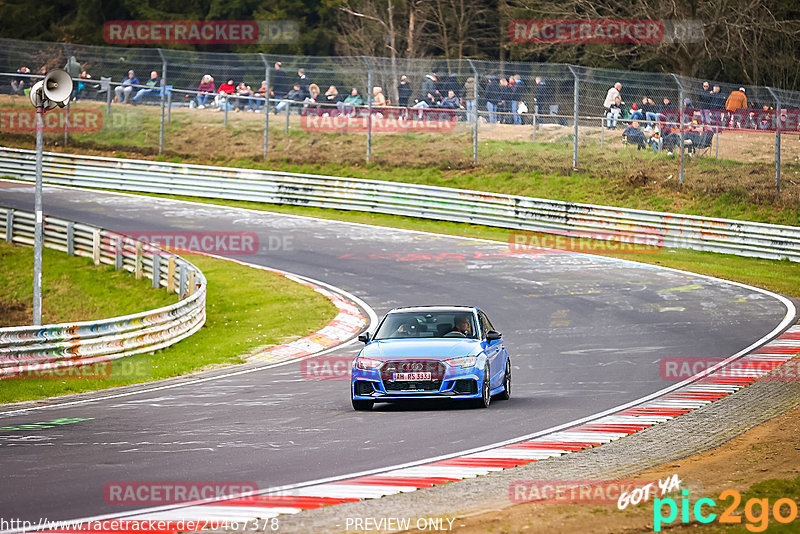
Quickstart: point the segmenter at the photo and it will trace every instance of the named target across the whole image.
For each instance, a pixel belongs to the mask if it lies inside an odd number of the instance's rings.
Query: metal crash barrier
[[[610,241],[654,244],[660,247],[682,248],[770,259],[800,260],[800,229],[796,227],[576,203],[495,193],[384,181],[268,171],[52,153],[45,153],[43,174],[45,183],[128,191],[180,195],[384,213],[430,219],[470,223],[510,229],[592,237]],[[0,148],[0,174],[31,181],[35,178],[35,153],[27,150]]]
[[[164,287],[179,294],[180,300],[169,306],[124,316],[84,322],[0,328],[0,378],[23,374],[28,371],[54,369],[108,361],[135,354],[150,352],[169,346],[189,336],[201,328],[205,322],[206,281],[202,272],[188,261],[162,248],[92,226],[50,217],[44,217],[44,246],[73,255],[91,258],[95,264],[110,264],[133,273],[138,278],[145,277],[151,279],[153,288]],[[34,237],[34,214],[29,212],[0,208],[0,238],[17,244],[32,245]]]

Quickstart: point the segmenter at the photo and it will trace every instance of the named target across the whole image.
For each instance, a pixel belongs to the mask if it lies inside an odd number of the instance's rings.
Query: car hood
[[[481,350],[481,341],[472,339],[427,338],[429,339],[391,339],[374,341],[365,346],[359,355],[380,360],[401,359],[414,359],[445,360],[453,358],[478,354]]]

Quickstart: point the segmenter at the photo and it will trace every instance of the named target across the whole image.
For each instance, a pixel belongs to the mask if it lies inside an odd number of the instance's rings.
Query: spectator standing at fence
[[[298,82],[303,93],[304,98],[308,97],[309,93],[309,88],[310,82],[305,73],[304,69],[300,68],[297,73],[298,75]]]
[[[608,89],[606,96],[603,103],[603,107],[606,113],[607,113],[611,106],[614,102],[615,97],[619,96],[621,99],[621,93],[622,85],[620,82],[616,82],[612,87]]]
[[[711,92],[711,99],[712,119],[719,118],[718,124],[724,125],[725,121],[725,107],[726,97],[721,93],[721,89],[719,85],[714,85]]]
[[[696,99],[701,117],[704,123],[706,124],[710,123],[710,115],[713,104],[713,100],[709,82],[704,80],[699,97]]]
[[[731,92],[727,99],[725,103],[725,107],[726,111],[733,112],[737,111],[739,109],[743,109],[747,108],[747,100],[744,87],[740,87],[739,89]]]
[[[285,71],[282,70],[282,62],[275,62],[273,71],[270,74],[270,80],[272,83],[274,94],[280,96],[287,94],[290,89],[287,80]]]
[[[262,100],[264,101],[264,106],[265,112],[268,112],[267,97],[272,98],[274,95],[271,90],[268,86],[266,80],[261,82],[261,86],[254,93],[255,97],[260,99],[256,101],[256,109],[258,110]]]
[[[522,100],[523,102],[524,94],[524,83],[519,74],[515,74],[514,77],[514,84],[511,90],[511,111],[513,114],[512,122],[516,125],[522,125],[522,118],[519,112],[519,105]]]
[[[30,83],[29,75],[31,70],[25,66],[21,66],[17,71],[18,75],[12,78],[11,82],[12,94],[17,95],[24,94],[24,90],[29,87]]]
[[[196,97],[197,105],[199,109],[204,109],[207,102],[211,95],[216,92],[216,87],[212,76],[206,73],[202,78],[200,83],[197,88],[198,93]]]
[[[464,85],[464,101],[465,107],[468,113],[468,119],[471,123],[475,121],[475,112],[477,103],[475,97],[475,77],[468,77]]]
[[[509,114],[511,106],[510,102],[511,92],[512,88],[509,88],[509,83],[507,79],[502,76],[499,81],[499,95],[500,99],[498,102],[498,106],[499,122],[503,124],[510,124],[512,120]]]
[[[145,95],[150,94],[159,90],[160,82],[157,71],[151,71],[149,80],[144,84],[148,87],[146,88],[139,89],[135,95],[132,100],[133,105],[137,105],[140,99],[144,97]]]
[[[413,92],[410,85],[407,75],[402,75],[399,83],[397,87],[398,95],[398,102],[399,106],[404,107],[408,107],[409,100]]]
[[[133,86],[139,85],[139,81],[133,70],[129,70],[126,76],[118,86],[114,89],[117,103],[128,103],[134,87]]]
[[[535,77],[534,100],[534,112],[540,114],[549,114],[549,100],[548,88],[545,82],[540,76]]]
[[[499,84],[494,77],[490,76],[487,80],[487,84],[484,91],[486,96],[486,106],[488,113],[488,123],[497,123],[497,116],[498,106],[500,99],[500,88]]]

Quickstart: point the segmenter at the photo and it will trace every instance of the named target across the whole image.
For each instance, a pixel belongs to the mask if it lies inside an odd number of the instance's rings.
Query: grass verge
[[[244,356],[261,347],[284,343],[314,332],[329,322],[336,315],[336,309],[329,300],[309,288],[291,281],[280,275],[205,256],[183,255],[203,271],[208,281],[207,319],[204,327],[192,336],[172,346],[152,354],[145,354],[124,358],[114,363],[108,376],[100,379],[71,377],[67,380],[4,380],[0,392],[0,404],[95,390],[167,378],[205,369],[242,362]],[[61,283],[70,288],[69,295],[79,295],[72,287],[86,279],[99,287],[108,284],[97,284],[98,271],[107,269],[86,265],[75,268],[75,259],[61,255],[71,264]],[[143,303],[148,293],[167,295],[165,291],[147,290],[148,280],[137,298],[131,294],[132,312],[148,309]],[[45,255],[46,272],[52,273],[60,252]],[[111,290],[104,302],[114,302],[121,291]],[[100,316],[112,316],[117,312],[109,313],[110,308],[100,308]],[[112,268],[111,272],[102,272],[103,277],[115,275]],[[121,277],[134,278],[125,272]],[[3,284],[3,294],[8,294]]]

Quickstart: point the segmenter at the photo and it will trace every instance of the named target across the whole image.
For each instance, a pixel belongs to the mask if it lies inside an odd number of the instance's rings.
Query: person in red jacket
[[[218,91],[219,93],[232,94],[236,92],[236,87],[232,78],[226,82],[220,85]]]

